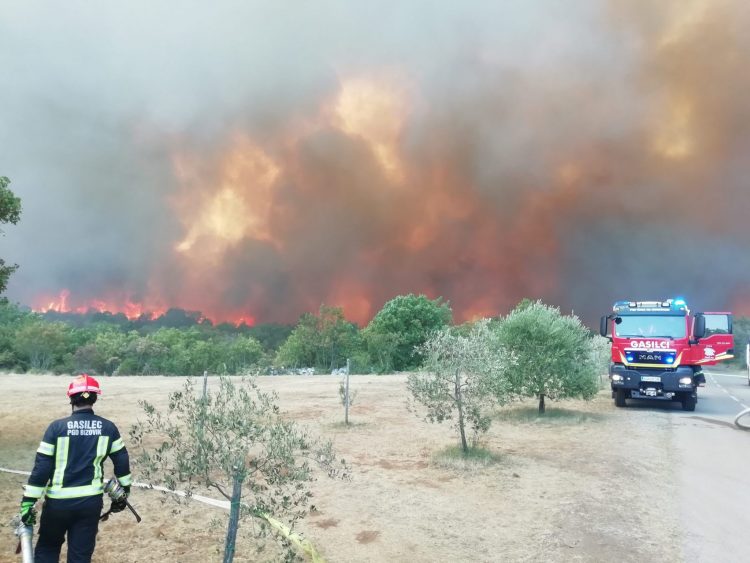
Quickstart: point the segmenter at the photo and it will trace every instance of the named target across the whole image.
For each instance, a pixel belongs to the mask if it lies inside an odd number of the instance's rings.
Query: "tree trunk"
[[[456,369],[455,380],[455,394],[458,411],[458,419],[462,450],[464,454],[468,453],[468,447],[465,432],[465,427],[463,409],[460,379],[460,371]]]
[[[230,508],[230,512],[224,551],[223,563],[232,563],[235,553],[236,538],[239,525],[240,506],[241,498],[241,492],[242,482],[244,478],[239,467],[233,478],[233,487]]]
[[[544,414],[545,412],[545,393],[544,395],[543,393],[539,395],[539,414]]]

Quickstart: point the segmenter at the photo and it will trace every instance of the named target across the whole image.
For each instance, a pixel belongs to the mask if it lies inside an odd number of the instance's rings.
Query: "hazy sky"
[[[0,171],[23,202],[23,219],[0,239],[0,256],[21,266],[9,282],[8,297],[38,308],[66,291],[68,308],[103,304],[120,311],[133,302],[155,310],[175,306],[202,311],[216,319],[290,322],[323,303],[343,306],[348,317],[364,323],[392,296],[412,292],[448,298],[458,318],[504,313],[522,297],[540,298],[592,320],[618,299],[658,299],[682,294],[700,310],[732,308],[750,314],[750,195],[749,12],[743,0],[464,2],[114,2],[0,2]]]

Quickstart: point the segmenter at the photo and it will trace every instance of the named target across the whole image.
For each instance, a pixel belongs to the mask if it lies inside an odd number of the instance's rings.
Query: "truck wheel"
[[[682,407],[684,411],[694,411],[696,406],[697,399],[691,394],[684,394],[682,400]]]
[[[626,389],[616,389],[615,394],[614,403],[615,401],[615,406],[620,407],[626,407]]]

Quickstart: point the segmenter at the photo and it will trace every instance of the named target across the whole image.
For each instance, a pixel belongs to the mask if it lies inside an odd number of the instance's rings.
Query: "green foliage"
[[[534,306],[535,302],[535,301],[529,298],[524,298],[516,305],[515,310],[518,311],[522,311]]]
[[[236,375],[248,372],[259,362],[263,354],[261,345],[251,337],[238,335],[234,336],[207,332],[197,326],[185,330],[173,328],[162,328],[144,337],[134,335],[127,340],[127,349],[123,355],[124,359],[117,372],[122,374],[129,373],[180,375],[200,375],[205,371],[215,374],[223,374]]]
[[[426,411],[425,419],[430,422],[452,421],[459,437],[462,450],[468,454],[467,427],[471,432],[471,445],[475,445],[480,435],[489,429],[491,422],[491,410],[495,405],[504,403],[510,398],[506,375],[507,359],[498,345],[496,336],[489,328],[489,320],[477,321],[466,335],[445,327],[433,335],[422,347],[425,360],[425,373],[415,373],[408,376],[407,385],[413,401],[422,405]]]
[[[362,359],[355,362],[355,371],[373,371],[380,374],[393,372],[395,359],[399,341],[399,336],[395,334],[380,332],[370,325],[362,331],[362,335],[366,360]],[[361,364],[365,361],[371,369],[363,370]]]
[[[119,368],[131,341],[136,337],[135,333],[126,334],[109,325],[103,325],[92,334],[85,330],[78,330],[79,333],[88,333],[89,337],[75,351],[75,370],[111,375]]]
[[[21,210],[21,200],[8,188],[10,181],[6,176],[0,176],[0,223],[7,223],[16,224],[20,220]]]
[[[591,360],[600,380],[602,380],[604,375],[607,374],[611,358],[611,345],[608,339],[592,331],[588,331],[589,339]]]
[[[247,334],[260,343],[264,350],[269,351],[276,351],[286,340],[293,330],[293,326],[271,323],[265,323],[247,328]],[[232,328],[236,331],[236,327]]]
[[[14,352],[22,364],[28,366],[29,370],[37,372],[45,372],[58,370],[69,371],[69,355],[71,351],[69,347],[69,335],[70,329],[64,323],[47,323],[38,319],[34,319],[20,327],[16,333],[13,345]]]
[[[593,344],[588,332],[577,317],[561,315],[559,309],[537,302],[516,309],[498,323],[497,330],[501,345],[509,353],[512,363],[509,373],[509,381],[514,393],[521,396],[535,397],[539,399],[539,411],[544,413],[546,397],[553,400],[574,397],[589,399],[597,393],[599,386],[600,361],[594,352]]]
[[[321,370],[328,371],[341,367],[346,361],[360,346],[360,337],[356,326],[345,319],[341,308],[331,307],[321,305],[318,315],[304,313],[284,344],[280,347],[276,357],[276,365],[295,368],[304,367],[314,367]]]
[[[230,334],[208,327],[196,325],[186,329],[161,328],[143,335],[133,329],[125,333],[119,324],[98,322],[78,327],[68,323],[46,321],[43,316],[23,310],[14,304],[0,302],[0,369],[19,371],[48,371],[59,373],[77,370],[106,375],[132,374],[201,375],[205,369],[213,374],[239,375],[256,371],[265,358],[261,345],[252,337],[241,334]]]
[[[317,317],[310,313],[305,313],[300,318],[298,323],[286,341],[282,344],[277,353],[275,363],[280,366],[286,366],[295,368],[315,366],[318,354],[317,353],[319,339],[317,329]]]
[[[132,427],[130,434],[138,464],[144,478],[153,483],[163,483],[172,491],[181,486],[190,496],[197,486],[213,487],[232,504],[225,548],[225,561],[230,561],[239,520],[247,516],[266,514],[293,522],[305,516],[309,509],[312,495],[306,485],[313,480],[317,466],[332,477],[348,477],[348,469],[344,461],[337,462],[330,443],[319,443],[293,422],[285,420],[280,416],[276,395],[262,392],[253,381],[245,379],[236,384],[226,377],[220,377],[218,390],[203,397],[196,395],[193,383],[188,379],[182,390],[171,394],[167,410],[163,413],[146,401],[140,402],[146,419]]]
[[[16,197],[9,188],[10,180],[4,176],[0,176],[0,224],[4,224],[8,223],[15,224],[20,220],[21,208],[21,203],[20,198]],[[19,267],[16,265],[6,265],[4,260],[0,257],[0,295],[4,292],[7,286],[7,282],[10,275]],[[2,228],[0,234],[3,234]]]
[[[20,328],[38,317],[31,312],[22,310],[18,305],[10,303],[6,301],[0,300],[0,369],[4,369],[14,371],[24,371],[28,369],[28,365],[17,353],[15,346],[17,333]]]
[[[236,375],[268,372],[272,365],[289,368],[314,368],[325,373],[341,367],[351,358],[351,373],[383,373],[415,367],[421,360],[421,353],[414,348],[425,341],[430,333],[450,323],[450,308],[440,299],[432,301],[411,295],[397,298],[388,303],[366,330],[360,332],[356,326],[345,319],[341,308],[322,305],[316,314],[304,313],[295,327],[271,324],[256,326],[221,324],[215,326],[201,318],[200,313],[174,309],[153,320],[146,316],[131,320],[123,315],[90,311],[82,314],[50,312],[39,315],[0,301],[0,369],[23,372],[44,365],[56,373],[76,370],[113,375],[129,374],[200,375],[204,370],[214,374]],[[48,334],[37,344],[28,342],[29,328],[17,338],[17,331],[32,321],[37,323],[58,324],[62,342]],[[43,343],[50,343],[62,350],[40,350]]]
[[[153,326],[161,328],[187,328],[192,327],[200,323],[202,316],[200,312],[194,311],[188,311],[176,308],[170,308],[162,315],[154,321]]]
[[[423,295],[417,296],[411,294],[399,296],[387,302],[372,320],[366,329],[365,339],[374,354],[377,350],[376,361],[379,371],[386,367],[399,371],[414,369],[421,365],[424,356],[419,349],[433,333],[450,324],[452,315],[449,305],[440,298],[432,300]]]

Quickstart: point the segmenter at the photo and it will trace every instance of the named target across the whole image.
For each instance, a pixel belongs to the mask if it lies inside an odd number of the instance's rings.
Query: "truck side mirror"
[[[705,316],[698,312],[695,316],[694,322],[693,337],[697,340],[705,337],[706,333],[706,323]]]
[[[600,335],[603,337],[607,337],[608,333],[609,316],[602,316],[600,319]]]

